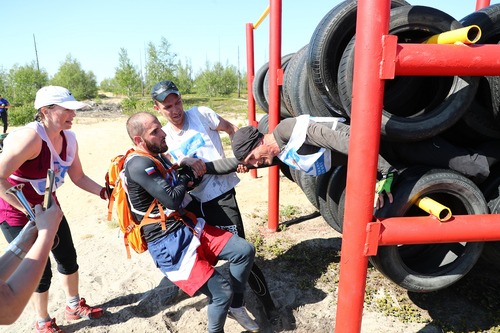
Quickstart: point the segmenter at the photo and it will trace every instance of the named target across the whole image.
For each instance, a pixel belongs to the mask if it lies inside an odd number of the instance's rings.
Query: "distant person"
[[[86,191],[107,199],[106,189],[91,179],[84,173],[78,153],[78,146],[75,134],[71,129],[76,111],[88,105],[77,101],[68,89],[57,86],[46,86],[37,91],[34,106],[37,111],[36,120],[10,133],[5,140],[4,150],[0,155],[0,227],[7,241],[12,242],[28,221],[23,207],[13,196],[5,193],[8,188],[18,184],[24,184],[23,193],[29,203],[33,206],[43,202],[47,171],[50,167],[55,172],[54,192],[55,202],[57,202],[56,189],[64,183],[65,178],[68,174],[74,184]],[[66,298],[65,318],[69,320],[84,318],[90,319],[102,317],[103,309],[89,306],[79,294],[79,278],[77,256],[68,222],[64,216],[57,232],[59,242],[52,250]],[[35,332],[63,332],[48,312],[49,290],[52,278],[51,264],[49,259],[39,284],[32,297],[36,315]]]
[[[206,167],[205,162],[211,162],[225,157],[224,151],[219,132],[225,132],[231,138],[238,128],[208,107],[202,106],[196,106],[184,111],[182,97],[177,87],[172,81],[165,80],[157,83],[153,88],[151,93],[155,109],[169,121],[163,128],[166,134],[166,142],[169,148],[168,152],[173,162],[191,167],[199,176],[203,176],[202,182],[189,192],[197,200],[193,200],[188,209],[203,217],[208,224],[231,232],[245,238],[243,220],[237,203],[235,187],[240,181],[235,172],[221,175],[215,174],[206,174]],[[274,319],[278,314],[268,288],[264,275],[258,266],[254,263],[248,283],[263,305],[268,319]]]
[[[10,103],[4,98],[0,94],[0,116],[2,120],[3,124],[3,134],[5,134],[7,133],[8,123],[8,110],[10,107]]]
[[[28,222],[23,228],[19,234],[9,245],[6,252],[0,258],[0,298],[0,325],[8,325],[14,323],[23,311],[39,282],[47,263],[48,256],[53,245],[55,236],[62,218],[63,214],[59,206],[55,204],[45,211],[42,210],[41,205],[36,205],[34,209],[36,217],[36,226],[34,221]]]
[[[190,296],[201,292],[209,298],[208,307],[208,333],[222,333],[228,314],[249,332],[259,332],[259,326],[250,318],[244,305],[244,291],[252,267],[255,254],[255,247],[237,235],[207,224],[204,219],[184,210],[192,198],[187,192],[188,186],[192,186],[196,174],[184,171],[178,172],[164,154],[168,148],[165,142],[165,134],[157,117],[148,113],[136,113],[127,120],[127,131],[136,148],[137,153],[126,160],[124,168],[124,178],[131,210],[136,220],[142,222],[145,218],[148,224],[142,226],[142,233],[148,245],[148,250],[156,265],[169,279]],[[230,282],[213,267],[218,260],[228,260]],[[166,217],[163,223],[161,221],[162,217]]]

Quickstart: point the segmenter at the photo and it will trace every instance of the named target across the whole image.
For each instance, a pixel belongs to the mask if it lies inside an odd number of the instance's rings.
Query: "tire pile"
[[[382,140],[397,142],[419,141],[439,135],[456,145],[472,148],[479,144],[500,139],[500,77],[428,76],[400,76],[386,82],[381,132]],[[347,0],[330,10],[318,24],[309,43],[296,52],[282,57],[283,84],[280,88],[280,115],[282,119],[307,114],[318,116],[350,117],[357,1]],[[380,247],[376,256],[370,258],[370,262],[381,272],[395,283],[408,290],[418,292],[428,292],[445,288],[466,275],[481,257],[496,265],[500,263],[500,242],[463,243],[389,246]],[[419,198],[427,196],[450,208],[454,215],[500,213],[500,166],[491,167],[489,179],[479,184],[450,169],[438,169],[410,164],[393,185],[394,203],[376,212],[376,217],[407,216],[424,216],[428,214],[412,204]],[[392,0],[389,33],[398,36],[398,43],[419,43],[436,34],[476,24],[481,28],[481,39],[475,44],[497,44],[500,40],[500,4],[495,4],[472,13],[458,21],[446,13],[432,7],[412,6],[403,0]],[[332,228],[342,233],[346,176],[346,164],[340,163],[327,173],[315,178],[282,165],[280,170],[298,185]],[[255,72],[253,91],[257,106],[268,112],[268,63]],[[267,132],[267,115],[258,124],[261,132]]]

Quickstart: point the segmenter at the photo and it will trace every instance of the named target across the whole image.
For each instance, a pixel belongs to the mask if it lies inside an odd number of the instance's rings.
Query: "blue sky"
[[[230,64],[240,68],[241,72],[246,72],[246,50],[245,23],[255,23],[269,4],[269,0],[193,0],[175,1],[147,0],[143,2],[126,0],[46,1],[13,0],[2,3],[0,69],[9,70],[14,64],[25,65],[35,60],[33,33],[35,37],[40,66],[52,77],[68,54],[79,61],[85,71],[93,71],[99,83],[102,79],[113,77],[118,63],[119,48],[125,48],[131,60],[138,68],[144,64],[144,50],[149,41],[159,46],[162,36],[168,40],[178,59],[185,63],[189,61],[196,73],[203,68],[208,60],[211,64],[220,61],[223,65]],[[308,43],[317,25],[327,12],[342,1],[312,0],[282,0],[282,54],[294,53]],[[476,0],[415,0],[409,2],[413,5],[431,6],[446,12],[458,20],[475,10]],[[269,51],[269,16],[254,33],[255,51],[255,71],[268,61]]]

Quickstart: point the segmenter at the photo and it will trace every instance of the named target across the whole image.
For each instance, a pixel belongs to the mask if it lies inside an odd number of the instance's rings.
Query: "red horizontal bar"
[[[441,222],[434,217],[430,216],[418,217],[396,217],[379,220],[367,224],[367,235],[364,254],[369,256],[377,253],[378,246],[396,245],[403,244],[424,244],[439,243],[462,242],[471,242],[494,241],[500,240],[500,216],[497,214],[480,214],[478,215],[458,215],[445,222]]]
[[[377,221],[369,224],[381,224],[378,241],[378,245],[416,244],[437,243],[462,242],[485,241],[491,241],[500,240],[500,216],[497,214],[480,214],[478,215],[458,215],[445,222],[441,222],[435,218],[430,216],[416,217],[395,217]]]
[[[500,76],[500,45],[493,44],[483,45],[472,45],[424,44],[397,44],[396,56],[395,73],[398,76]],[[386,73],[384,78],[388,78]]]

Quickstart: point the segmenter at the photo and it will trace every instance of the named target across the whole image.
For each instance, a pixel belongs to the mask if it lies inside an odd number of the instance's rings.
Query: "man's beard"
[[[164,145],[156,145],[149,141],[144,139],[144,141],[148,150],[152,153],[157,154],[164,153],[168,150],[168,146],[166,144]]]

